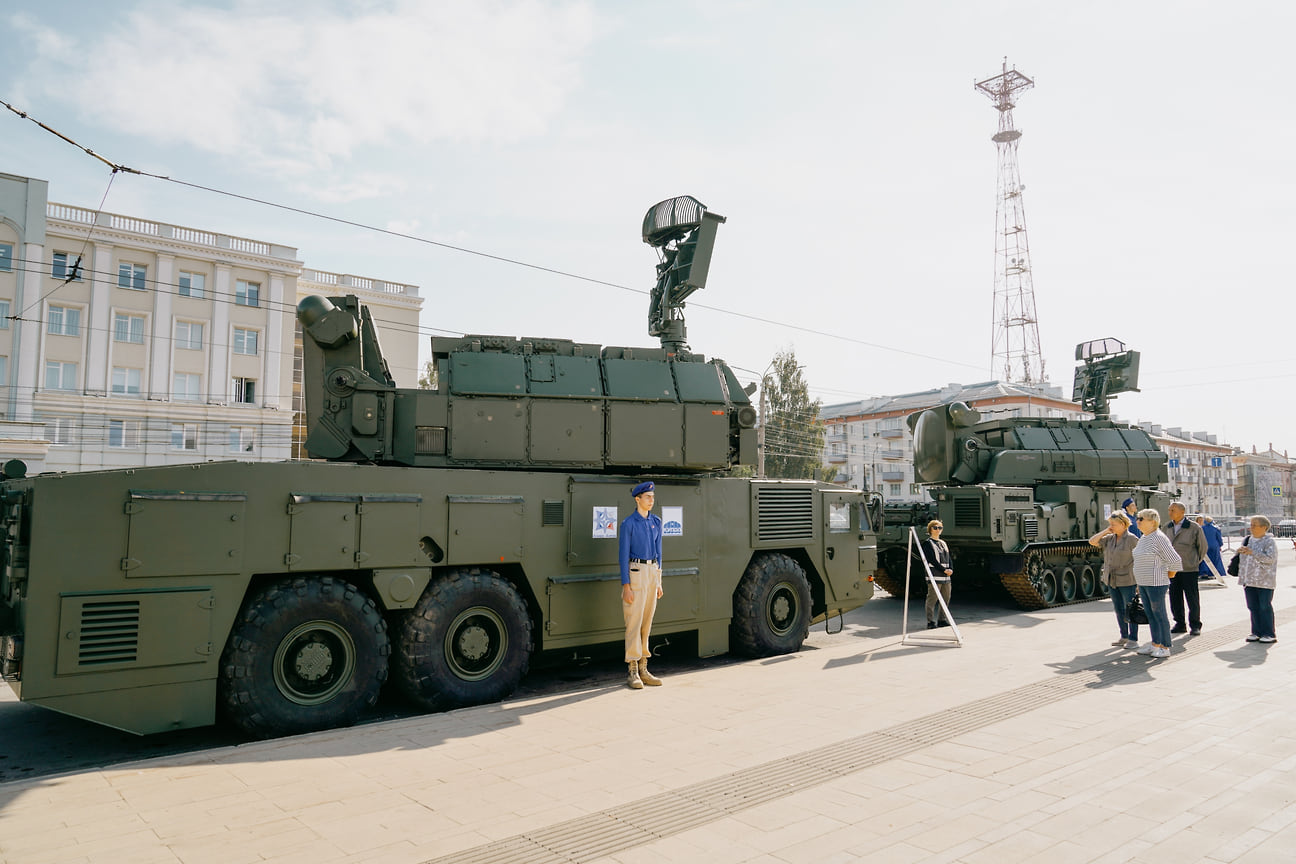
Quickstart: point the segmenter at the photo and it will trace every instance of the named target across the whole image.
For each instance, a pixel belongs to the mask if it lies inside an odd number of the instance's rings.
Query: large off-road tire
[[[512,584],[494,572],[474,569],[449,571],[429,584],[414,609],[403,620],[397,634],[398,649],[392,665],[396,683],[411,701],[429,711],[500,701],[514,691],[526,673],[533,648],[532,623],[523,598]]]
[[[227,719],[251,737],[268,737],[352,725],[374,703],[387,676],[390,647],[385,621],[373,601],[351,583],[332,577],[297,577],[272,583],[250,598],[239,613],[222,655],[218,683],[218,703]]]
[[[761,553],[754,557],[734,593],[731,629],[731,647],[735,652],[754,657],[761,657],[795,652],[800,649],[807,635],[811,613],[811,591],[805,571],[794,559],[782,553]]]

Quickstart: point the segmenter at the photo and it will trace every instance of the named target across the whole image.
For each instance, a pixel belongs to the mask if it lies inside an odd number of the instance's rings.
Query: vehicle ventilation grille
[[[542,526],[560,526],[564,524],[564,501],[549,501],[547,500],[542,502],[541,521]]]
[[[1038,521],[1035,516],[1023,516],[1021,519],[1021,529],[1023,540],[1036,540],[1039,534]]]
[[[814,489],[808,488],[761,487],[757,491],[757,541],[806,541],[812,539],[814,534],[814,521],[813,517]]]
[[[432,426],[418,426],[416,430],[416,455],[446,455],[446,427]]]
[[[982,527],[982,507],[980,498],[955,498],[954,503],[954,527],[978,528]]]
[[[140,604],[138,600],[129,601],[89,602],[82,607],[78,656],[78,666],[89,666],[136,661],[139,640]]]

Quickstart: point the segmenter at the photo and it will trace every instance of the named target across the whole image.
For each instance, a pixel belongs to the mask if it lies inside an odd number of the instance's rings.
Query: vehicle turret
[[[703,473],[756,462],[755,409],[727,363],[690,352],[684,341],[683,299],[705,285],[717,225],[725,220],[686,196],[656,204],[644,219],[644,241],[663,251],[650,309],[650,333],[661,337],[660,348],[606,347],[563,339],[480,335],[431,339],[436,390],[398,388],[388,372],[371,318],[356,297],[306,297],[297,308],[305,345],[303,382],[308,430],[305,447],[313,457],[426,467],[459,467],[600,472]]]

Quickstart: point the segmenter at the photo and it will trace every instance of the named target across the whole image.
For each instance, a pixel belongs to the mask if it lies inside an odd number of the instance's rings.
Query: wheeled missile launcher
[[[1036,608],[1091,599],[1107,593],[1100,580],[1101,553],[1087,543],[1126,498],[1133,497],[1140,508],[1152,507],[1166,515],[1170,497],[1155,488],[1167,480],[1167,458],[1143,429],[1110,421],[1108,395],[1137,388],[1138,354],[1111,338],[1077,346],[1078,369],[1073,399],[1096,416],[1093,420],[1013,418],[982,421],[980,413],[957,401],[911,414],[906,421],[913,436],[915,473],[934,499],[931,503],[886,508],[877,583],[893,594],[903,593],[909,528],[916,527],[922,539],[928,520],[939,518],[955,561],[955,580],[961,588],[999,582],[1023,608]],[[911,584],[921,584],[923,569],[915,559]]]
[[[262,464],[226,462],[26,477],[22,466],[10,466],[0,487],[4,530],[0,551],[0,652],[5,677],[22,700],[140,734],[210,724],[220,714],[251,736],[275,735],[350,724],[363,715],[389,679],[415,706],[438,709],[500,700],[518,685],[536,652],[564,652],[623,640],[617,529],[634,505],[628,491],[640,480],[653,478],[664,526],[663,591],[652,632],[709,656],[732,649],[757,656],[796,651],[814,622],[853,609],[871,597],[877,549],[864,494],[825,483],[723,477],[726,469],[755,462],[755,411],[727,364],[692,353],[685,341],[683,300],[703,286],[719,218],[690,197],[655,205],[645,219],[643,236],[661,255],[649,320],[658,348],[604,347],[558,339],[474,335],[433,341],[437,389],[399,388],[388,372],[370,314],[354,297],[306,298],[297,309],[303,332],[308,461]]]

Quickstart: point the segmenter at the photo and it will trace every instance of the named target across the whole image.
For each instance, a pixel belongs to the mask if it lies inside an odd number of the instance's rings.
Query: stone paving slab
[[[790,657],[707,666],[671,676],[664,687],[634,692],[613,684],[457,711],[0,785],[0,860],[7,862],[379,862],[486,861],[575,861],[597,864],[667,861],[748,864],[822,862],[1186,862],[1258,864],[1296,859],[1296,731],[1296,680],[1288,648],[1244,643],[1247,614],[1239,588],[1202,587],[1204,636],[1178,640],[1171,660],[1157,661],[1109,648],[1116,622],[1106,601],[1029,613],[981,608],[963,625],[964,647],[901,645],[899,602],[883,598],[848,616],[842,634],[813,633],[806,650]],[[1296,614],[1294,552],[1283,549],[1277,597],[1280,636]],[[535,840],[562,836],[562,855]],[[838,752],[860,761],[833,765]]]

